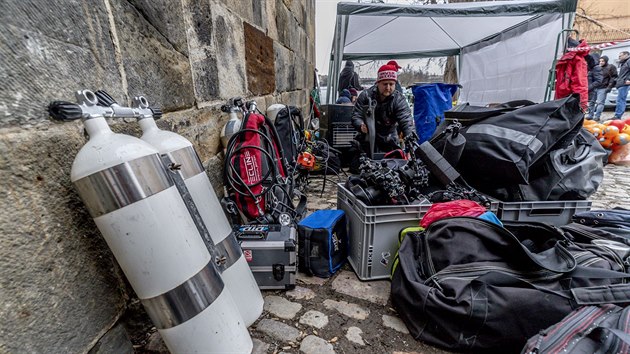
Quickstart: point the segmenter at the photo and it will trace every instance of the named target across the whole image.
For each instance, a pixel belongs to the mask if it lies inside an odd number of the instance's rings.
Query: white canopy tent
[[[339,74],[343,60],[403,59],[459,55],[458,70],[459,83],[463,86],[459,100],[473,104],[483,104],[520,99],[528,99],[538,103],[544,99],[550,69],[556,56],[558,37],[562,30],[571,28],[578,0],[538,0],[520,1],[505,1],[459,3],[442,5],[419,5],[339,3],[329,71],[327,102],[332,103],[336,96]]]

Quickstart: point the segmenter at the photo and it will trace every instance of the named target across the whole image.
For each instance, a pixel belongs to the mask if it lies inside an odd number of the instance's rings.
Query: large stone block
[[[220,105],[209,106],[202,109],[181,111],[165,114],[163,118],[158,122],[158,126],[163,129],[175,132],[190,140],[193,144],[202,162],[205,162],[220,152],[222,148],[220,141],[220,136],[221,130],[229,118],[228,114],[220,111]]]
[[[290,27],[293,25],[294,20],[291,13],[282,0],[275,0],[275,23],[278,37],[278,41],[283,44],[287,45],[288,41]]]
[[[264,18],[266,17],[265,10],[267,5],[266,4],[267,1],[274,1],[272,0],[220,0],[229,10],[239,15],[243,20],[259,27],[264,27]]]
[[[304,109],[308,102],[307,99],[307,90],[299,90],[297,91],[293,91],[285,92],[281,94],[281,103],[291,105]]]
[[[212,16],[212,9],[222,5],[215,3],[206,0],[184,0],[184,20],[187,25],[187,34],[191,67],[195,96],[198,102],[205,102],[216,100],[219,96],[219,79],[217,65],[217,57],[213,41],[214,26]]]
[[[268,36],[275,40],[279,40],[278,31],[276,21],[277,21],[276,6],[276,0],[266,0],[265,3],[266,5],[264,14],[266,15],[263,20],[264,24],[263,25],[266,30]]]
[[[228,98],[236,96],[242,96],[246,89],[245,66],[245,53],[243,23],[241,19],[228,11],[222,6],[217,6],[213,11],[213,49],[217,59],[217,66],[220,96],[222,98]]]
[[[110,0],[112,4],[112,14],[116,25],[117,35],[128,85],[128,91],[130,96],[144,95],[152,105],[160,107],[165,111],[171,111],[191,107],[195,101],[189,58],[177,51],[152,23],[126,0]],[[180,7],[174,5],[173,10],[179,11],[176,16],[184,17]]]
[[[189,48],[192,52],[197,49],[201,49],[207,46],[212,46],[212,35],[213,31],[212,14],[212,9],[214,4],[207,0],[182,0],[183,6],[183,17],[186,28],[187,38]]]
[[[74,91],[80,89],[106,88],[114,94],[125,94],[110,35],[111,31],[105,6],[90,6],[88,2],[75,0],[62,1],[52,6],[47,2],[35,0],[6,0],[0,3],[0,74],[0,127],[38,124],[48,119],[48,114],[45,108],[51,100],[74,100]]]
[[[244,23],[244,31],[246,58],[247,79],[248,89],[251,94],[256,95],[261,95],[273,93],[275,89],[275,73],[273,40],[251,25]]]
[[[162,0],[129,0],[129,3],[132,4],[142,17],[156,29],[172,46],[175,50],[188,57],[188,47],[186,35],[186,27],[182,14],[182,4],[180,1]]]
[[[260,0],[256,1],[252,1],[252,11],[253,23],[260,27],[264,27],[264,19],[266,16],[265,12],[267,0]]]
[[[76,193],[69,176],[74,157],[85,141],[81,123],[53,124],[49,129],[4,129],[0,135],[0,174],[3,184],[0,194],[3,206],[0,210],[0,293],[0,352],[67,353],[87,352],[119,317],[123,309],[126,295],[122,274],[106,244]]]
[[[295,65],[296,61],[294,53],[282,45],[277,42],[274,42],[274,49],[276,73],[275,75],[276,79],[276,91],[281,92],[293,90],[296,86],[296,77],[297,75],[296,71],[299,70]]]
[[[315,21],[316,11],[315,0],[305,0],[306,14],[306,25],[305,27],[307,35],[312,42],[316,41],[315,40]]]
[[[215,100],[220,96],[220,84],[218,71],[217,67],[218,65],[216,57],[209,49],[203,51],[206,52],[205,56],[201,59],[191,61],[191,66],[194,84],[195,96],[199,102],[205,102]]]
[[[293,15],[293,16],[297,21],[297,23],[300,27],[304,28],[307,15],[306,14],[305,2],[306,1],[303,0],[299,1],[290,1],[289,3],[285,2],[286,5],[289,9]]]
[[[294,13],[289,7],[299,6],[302,10],[303,9],[302,5],[291,5],[299,2],[292,2],[288,8],[283,0],[276,0],[276,25],[278,33],[278,40],[287,47],[302,56],[306,55],[301,38],[306,35],[305,30],[300,24]]]
[[[123,325],[119,323],[107,332],[95,345],[87,354],[134,354],[134,349],[130,339]]]

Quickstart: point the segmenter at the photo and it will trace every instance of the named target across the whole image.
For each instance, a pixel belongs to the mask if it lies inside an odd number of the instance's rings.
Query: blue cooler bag
[[[414,99],[413,113],[415,126],[419,139],[418,143],[420,144],[430,139],[434,133],[437,127],[444,119],[444,112],[452,108],[452,98],[459,86],[455,84],[434,83],[428,84],[417,85],[412,88]]]
[[[325,278],[332,276],[346,261],[348,249],[348,237],[345,214],[343,210],[317,210],[301,221],[298,226],[298,269],[302,272],[307,274]]]

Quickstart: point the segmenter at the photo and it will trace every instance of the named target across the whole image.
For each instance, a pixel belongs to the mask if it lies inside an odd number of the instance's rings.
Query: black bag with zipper
[[[630,353],[630,305],[624,308],[611,304],[605,304],[600,306],[584,306],[567,315],[562,321],[550,327],[540,331],[536,336],[530,338],[521,352],[523,354],[547,354],[582,353],[586,354],[597,353]]]
[[[392,303],[414,338],[451,350],[479,350],[504,352],[519,351],[528,339],[542,329],[556,323],[578,306],[605,303],[624,303],[630,301],[630,285],[623,283],[629,278],[623,261],[630,255],[630,247],[614,242],[615,248],[590,243],[587,247],[571,241],[572,235],[547,224],[532,222],[504,222],[505,228],[484,220],[465,217],[437,220],[423,232],[411,232],[404,238],[399,251],[399,262],[392,279]]]
[[[621,236],[630,241],[630,210],[619,207],[616,207],[612,209],[601,209],[593,210],[577,213],[573,216],[573,221],[577,223],[608,231]]]
[[[530,180],[528,184],[496,188],[489,194],[501,200],[508,201],[546,201],[569,200],[586,200],[597,191],[604,178],[603,167],[607,161],[608,153],[591,133],[581,128],[578,133],[570,144],[564,148],[559,148],[551,151],[530,168]]]
[[[461,158],[456,168],[473,186],[482,185],[510,185],[527,184],[530,180],[530,168],[542,157],[552,150],[568,146],[579,131],[584,115],[580,108],[578,95],[573,95],[562,99],[536,104],[526,101],[518,101],[506,104],[506,107],[487,108],[483,107],[468,107],[462,111],[446,112],[447,122],[457,119],[463,126],[459,132],[466,138],[466,144]],[[441,152],[441,143],[438,138],[439,133],[430,141]]]

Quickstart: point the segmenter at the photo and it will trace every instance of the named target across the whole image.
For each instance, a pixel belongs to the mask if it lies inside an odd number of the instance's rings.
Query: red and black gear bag
[[[282,155],[273,126],[268,121],[264,115],[256,113],[248,113],[244,118],[241,130],[231,138],[228,144],[225,166],[225,184],[228,189],[228,194],[233,197],[237,207],[246,218],[253,220],[264,215],[266,211],[265,195],[268,190],[270,184],[276,183],[277,176],[286,177],[286,171],[282,162]]]

